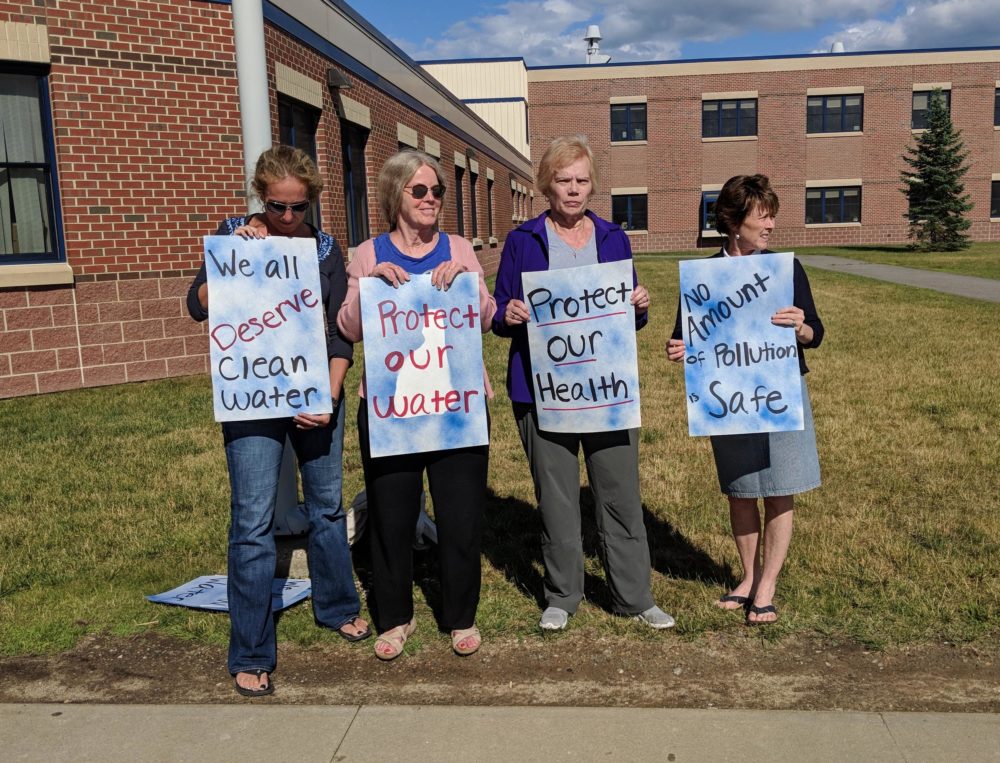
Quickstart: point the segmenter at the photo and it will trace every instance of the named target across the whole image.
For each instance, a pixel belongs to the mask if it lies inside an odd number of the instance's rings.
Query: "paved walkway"
[[[823,255],[797,255],[798,259],[806,266],[856,275],[944,292],[950,294],[994,302],[1000,302],[1000,280],[959,275],[892,265],[875,264],[847,258]]]
[[[267,705],[266,699],[234,705],[145,706],[52,704],[0,705],[0,761],[170,761],[277,761],[354,763],[368,761],[404,761],[412,763],[519,761],[722,761],[813,762],[862,760],[868,762],[1000,761],[1000,716],[985,714],[817,712],[781,711],[530,707],[324,706]]]

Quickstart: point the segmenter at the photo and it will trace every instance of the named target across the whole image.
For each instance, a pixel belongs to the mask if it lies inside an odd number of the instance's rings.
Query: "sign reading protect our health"
[[[797,343],[792,327],[772,325],[770,318],[777,310],[793,305],[793,253],[776,253],[685,261],[680,263],[681,319],[686,350],[685,371],[689,432],[691,436],[737,434],[802,430],[803,417]]]
[[[476,273],[463,273],[456,276],[448,290],[437,290],[432,284],[430,274],[411,275],[410,281],[394,288],[380,278],[368,277],[360,280],[361,315],[364,338],[367,406],[370,448],[373,457],[486,445],[488,440],[479,303],[479,281]]]
[[[539,430],[555,432],[595,432],[634,428],[641,425],[634,309],[632,305],[633,273],[631,260],[595,265],[522,274],[522,283],[530,318],[527,324],[536,408]]]
[[[258,240],[245,240],[237,236],[205,236],[205,258],[209,295],[209,340],[215,419],[219,422],[296,416],[300,413],[332,413],[332,408],[324,315],[315,239],[274,237]]]

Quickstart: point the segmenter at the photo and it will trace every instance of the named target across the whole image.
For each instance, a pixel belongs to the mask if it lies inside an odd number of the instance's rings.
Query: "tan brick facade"
[[[58,3],[0,2],[0,21],[43,28],[50,49],[49,84],[66,262],[72,271],[72,284],[0,288],[0,398],[205,372],[208,366],[205,327],[192,322],[183,304],[187,288],[201,260],[201,236],[214,232],[220,219],[245,210],[242,141],[230,5],[199,0],[62,0]],[[277,63],[322,85],[323,107],[317,134],[317,162],[327,182],[321,199],[322,225],[346,247],[347,229],[341,160],[341,133],[334,93],[326,85],[330,60],[269,22],[265,30],[274,140],[278,141]],[[371,130],[366,149],[371,234],[386,230],[372,191],[379,167],[397,148],[397,123],[439,144],[446,178],[453,178],[452,156],[469,146],[458,136],[342,66],[353,87],[345,93],[371,110]],[[494,271],[513,213],[508,181],[515,169],[478,151],[477,216],[481,262],[488,273]],[[495,243],[488,242],[486,169],[494,173],[493,214]],[[455,230],[454,194],[450,187],[442,228]],[[467,185],[464,194],[466,235],[471,238],[470,199]],[[522,171],[517,182],[529,186],[532,180]]]

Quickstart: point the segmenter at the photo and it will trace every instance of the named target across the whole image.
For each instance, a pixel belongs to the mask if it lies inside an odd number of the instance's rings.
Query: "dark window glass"
[[[1000,218],[1000,181],[992,181],[991,192],[990,217],[996,218]]]
[[[823,224],[860,222],[861,214],[861,189],[857,187],[833,187],[829,188],[811,188],[806,190],[805,219],[806,224]]]
[[[58,261],[62,259],[58,222],[59,212],[56,188],[53,138],[46,77],[42,75],[15,73],[0,68],[0,200],[0,264],[10,264]]]
[[[994,126],[1000,126],[1000,87],[995,92],[994,117]]]
[[[345,205],[347,216],[348,246],[357,246],[369,237],[369,222],[367,200],[367,183],[365,157],[365,149],[369,131],[355,124],[342,120],[340,124],[341,128],[342,159],[344,184]]]
[[[494,181],[487,178],[487,230],[490,237],[494,236],[493,201],[494,197],[493,190]]]
[[[716,190],[712,192],[702,192],[701,219],[701,229],[705,231],[714,231],[716,222],[715,207],[719,194]]]
[[[840,132],[848,132],[861,131],[863,126],[863,95],[834,95],[832,96],[811,96],[807,98],[807,133]]]
[[[618,195],[612,196],[612,220],[626,230],[647,230],[647,194],[636,194],[634,195]]]
[[[477,194],[477,184],[478,174],[470,172],[469,191],[470,189],[470,209],[471,231],[473,239],[478,237],[478,225]]]
[[[464,168],[457,166],[455,168],[455,200],[457,220],[456,228],[458,235],[465,236],[464,207],[464,194],[463,190],[464,174]]]
[[[752,99],[702,101],[702,136],[706,138],[752,136],[757,134],[757,99]]]
[[[927,129],[927,118],[930,100],[934,91],[915,91],[913,94],[912,104],[911,129]],[[945,106],[950,112],[950,98],[951,94],[950,90],[944,90],[939,92],[940,97],[944,99]]]
[[[316,163],[317,159],[316,144],[316,134],[319,122],[320,112],[313,108],[287,98],[279,97],[278,103],[279,117],[279,133],[280,143],[304,150]],[[306,215],[305,221],[319,227],[320,213],[318,198]]]
[[[638,141],[647,139],[647,132],[646,128],[647,118],[646,104],[620,104],[612,105],[610,114],[611,128],[611,141]]]

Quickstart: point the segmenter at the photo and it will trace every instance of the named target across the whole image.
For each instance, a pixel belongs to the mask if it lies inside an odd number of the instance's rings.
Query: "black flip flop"
[[[777,616],[777,611],[775,606],[772,604],[762,606],[757,606],[753,605],[748,608],[747,612],[748,616],[751,613],[758,615],[773,613]],[[775,620],[765,621],[752,621],[747,618],[747,625],[752,626],[763,626],[773,624],[777,622],[777,618]]]
[[[356,615],[342,625],[336,631],[340,636],[349,642],[356,642],[364,640],[371,636],[372,632],[370,627],[366,628],[366,630],[360,633],[353,635],[347,634],[342,630],[345,626],[355,624],[360,617]]]
[[[245,671],[238,672],[253,674],[259,679],[262,674],[268,673],[268,682],[266,687],[257,689],[250,689],[240,686],[236,679],[235,674],[233,677],[235,690],[241,695],[247,697],[260,697],[273,694],[274,690],[274,685],[269,671],[260,669]]]
[[[740,606],[733,609],[746,609],[749,603],[749,597],[733,594],[725,594],[720,597],[718,601],[721,603],[731,602],[736,603]],[[725,610],[730,608],[721,608]]]

